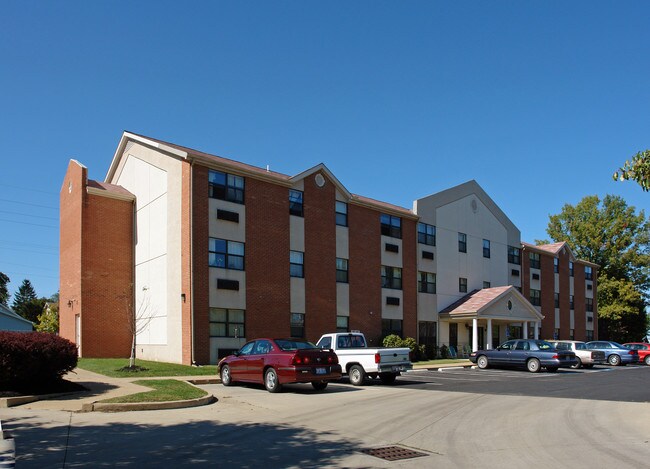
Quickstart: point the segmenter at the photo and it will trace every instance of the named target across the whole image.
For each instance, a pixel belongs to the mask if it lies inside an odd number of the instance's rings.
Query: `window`
[[[559,293],[554,293],[554,306],[555,308],[559,308],[560,304]]]
[[[244,270],[244,243],[243,243],[215,238],[209,238],[209,265],[213,267],[236,270]]]
[[[536,306],[540,306],[541,304],[541,291],[539,290],[531,289],[530,292],[530,301],[532,305]]]
[[[586,307],[586,311],[591,312],[593,312],[593,299],[591,298],[586,298],[585,301]]]
[[[424,293],[435,294],[436,292],[436,273],[419,272],[418,290],[420,293]]]
[[[395,244],[389,243],[385,243],[385,251],[390,252],[399,253],[399,246]]]
[[[290,326],[290,331],[291,337],[300,338],[304,338],[305,330],[305,315],[301,313],[291,313]]]
[[[558,258],[554,258],[554,273],[559,273],[559,260]]]
[[[381,266],[382,288],[398,289],[402,289],[402,269],[397,267]]]
[[[467,235],[459,232],[458,235],[458,251],[461,252],[466,253],[467,251]]]
[[[398,297],[392,297],[388,296],[387,298],[386,296],[386,305],[390,305],[399,306],[400,304],[400,298]]]
[[[304,278],[304,253],[297,251],[290,251],[290,276],[293,277]]]
[[[401,239],[402,235],[401,228],[401,218],[399,217],[383,214],[380,215],[381,230],[381,234],[383,235]]]
[[[349,279],[348,274],[348,259],[336,258],[336,281],[340,283],[348,283]]]
[[[459,278],[459,292],[467,293],[467,278]]]
[[[593,341],[594,337],[594,331],[592,330],[586,330],[586,341]]]
[[[337,322],[336,332],[349,332],[349,317],[347,316],[337,316],[336,320]]]
[[[520,265],[520,248],[515,247],[511,246],[508,246],[508,262],[514,264]]]
[[[239,291],[239,281],[235,280],[225,279],[217,279],[217,289],[221,289]]]
[[[530,264],[530,268],[534,268],[539,269],[540,267],[540,254],[531,252],[529,254]]]
[[[574,308],[574,296],[572,295],[569,296],[570,302],[570,309],[573,310]]]
[[[226,210],[217,209],[217,219],[234,222],[235,223],[239,223],[239,213]]]
[[[490,241],[485,239],[483,239],[483,257],[486,258],[490,258]]]
[[[348,204],[340,201],[336,201],[335,209],[336,211],[336,225],[343,226],[348,226]]]
[[[483,281],[483,289],[486,289],[491,288],[491,282]]]
[[[382,336],[385,337],[389,335],[393,334],[397,335],[401,337],[402,335],[402,320],[392,319],[382,319]]]
[[[559,328],[555,328],[554,331],[554,339],[559,339],[560,337],[560,330]]]
[[[245,310],[216,308],[210,308],[209,313],[209,329],[211,337],[224,337],[241,338],[245,337]]]
[[[434,253],[432,252],[426,251],[422,251],[422,258],[424,259],[433,260],[434,258]]]
[[[570,340],[574,340],[574,329],[570,329]],[[577,343],[576,345],[578,345]]]
[[[436,226],[430,225],[423,223],[418,223],[418,243],[432,246],[436,246]]]
[[[593,280],[593,271],[592,267],[589,266],[585,266],[585,279],[588,280]]]
[[[303,192],[296,190],[289,190],[289,197],[290,215],[294,215],[296,216],[303,217]]]
[[[244,203],[244,177],[233,175],[217,171],[209,170],[209,197],[242,204]]]
[[[569,274],[572,278],[574,275],[574,263],[570,261],[569,264]]]

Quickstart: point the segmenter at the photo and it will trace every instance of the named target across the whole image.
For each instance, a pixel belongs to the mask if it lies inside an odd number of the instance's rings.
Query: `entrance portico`
[[[481,348],[492,349],[496,338],[497,345],[505,339],[516,337],[538,339],[541,322],[544,316],[513,286],[504,286],[473,291],[438,313],[441,321],[451,324],[464,325],[470,334],[472,352]]]

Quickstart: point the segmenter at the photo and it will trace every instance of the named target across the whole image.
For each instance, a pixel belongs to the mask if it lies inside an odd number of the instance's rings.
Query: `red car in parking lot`
[[[633,343],[628,343],[622,344],[626,347],[630,349],[638,351],[639,361],[646,364],[644,365],[650,365],[650,344],[641,342],[631,342]]]
[[[329,381],[341,379],[341,368],[336,355],[333,351],[320,349],[310,342],[300,339],[278,339],[260,338],[248,342],[237,352],[222,359],[219,363],[222,385],[228,386],[236,382],[243,382],[264,384],[267,390],[272,393],[280,391],[282,385],[292,383],[311,383],[315,390],[324,390],[327,386]]]

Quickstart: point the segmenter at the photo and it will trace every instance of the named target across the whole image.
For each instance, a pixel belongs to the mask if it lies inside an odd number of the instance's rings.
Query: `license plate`
[[[315,369],[315,374],[319,375],[323,375],[328,373],[327,372],[326,368],[325,368],[320,367]]]
[[[397,372],[401,371],[401,366],[393,366],[392,369],[393,372]]]

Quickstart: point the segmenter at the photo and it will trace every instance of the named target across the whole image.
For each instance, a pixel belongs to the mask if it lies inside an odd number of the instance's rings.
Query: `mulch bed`
[[[62,380],[36,387],[30,387],[19,389],[13,389],[9,386],[3,386],[0,390],[0,398],[9,397],[15,397],[25,395],[39,395],[70,392],[76,392],[86,390],[86,388],[79,384],[65,380]]]

